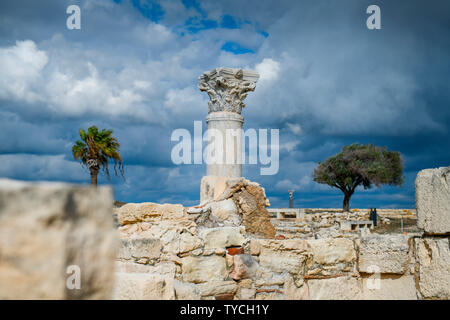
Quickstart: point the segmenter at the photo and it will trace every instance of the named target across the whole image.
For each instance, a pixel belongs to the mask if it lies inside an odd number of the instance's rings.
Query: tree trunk
[[[349,207],[350,199],[352,194],[350,193],[344,193],[343,210],[345,212],[349,212]]]
[[[91,185],[92,185],[96,187],[97,185],[98,170],[96,170],[92,168],[90,170]]]

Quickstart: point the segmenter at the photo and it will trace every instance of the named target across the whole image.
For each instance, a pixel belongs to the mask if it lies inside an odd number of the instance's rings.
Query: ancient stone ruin
[[[310,228],[319,217],[325,230],[332,221],[346,221],[345,213],[305,213],[303,217],[295,218],[303,223],[310,218],[309,231],[276,238],[256,237],[243,226],[225,225],[200,226],[197,222],[199,213],[189,213],[189,209],[179,205],[129,204],[116,210],[120,223],[124,225],[119,228],[122,239],[122,253],[118,255],[115,299],[168,299],[178,299],[450,299],[450,255],[449,244],[450,226],[448,222],[450,197],[448,168],[422,170],[416,178],[417,215],[421,232],[402,234],[377,234],[351,231],[322,232],[317,228],[318,238]],[[164,291],[155,295],[155,288],[163,282]],[[390,210],[385,216],[401,213]],[[355,216],[365,219],[364,214],[356,212]],[[129,286],[142,289],[131,291]],[[133,219],[128,218],[133,211]],[[431,196],[430,190],[436,193]]]
[[[0,299],[73,299],[380,299],[450,299],[450,168],[420,170],[416,180],[416,199],[418,231],[392,234],[373,233],[365,211],[345,213],[338,210],[286,209],[267,209],[269,203],[263,187],[242,177],[242,165],[237,163],[207,165],[207,174],[201,181],[199,206],[186,208],[180,204],[130,203],[114,208],[111,190],[104,187],[96,189],[55,183],[34,184],[8,180],[0,180]],[[258,76],[255,72],[235,69],[220,68],[203,74],[199,79],[199,88],[210,96],[208,126],[222,131],[228,128],[241,128],[244,120],[241,113],[246,93],[254,90]],[[80,289],[72,290],[68,283],[68,269],[77,265],[82,273]],[[388,216],[393,214],[415,216],[415,212],[393,212],[380,212],[381,219],[389,220]],[[240,148],[224,148],[224,154],[238,160]],[[113,215],[117,220],[117,227],[113,221]]]

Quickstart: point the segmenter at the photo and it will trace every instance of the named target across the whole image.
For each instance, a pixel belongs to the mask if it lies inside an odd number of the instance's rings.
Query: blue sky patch
[[[227,14],[222,17],[221,27],[223,28],[232,29],[237,29],[239,28],[239,24],[238,23],[234,17],[228,14]]]
[[[246,48],[240,45],[239,43],[229,41],[231,42],[226,42],[221,48],[222,50],[236,54],[255,53],[253,50]]]
[[[164,15],[164,11],[161,6],[157,3],[152,1],[146,0],[132,0],[132,3],[135,8],[144,16],[152,21],[156,23],[161,20]]]
[[[185,26],[188,31],[192,33],[196,33],[202,30],[204,30],[213,29],[218,27],[218,23],[217,22],[213,20],[204,19],[198,20],[197,18],[191,17],[193,18],[189,18],[185,23]]]
[[[192,8],[194,9],[202,15],[202,17],[206,17],[207,15],[207,14],[201,7],[198,1],[196,0],[181,0],[186,9],[190,9]]]

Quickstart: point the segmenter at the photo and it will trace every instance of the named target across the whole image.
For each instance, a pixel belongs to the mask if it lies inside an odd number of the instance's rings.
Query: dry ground
[[[401,233],[401,218],[389,218],[390,222],[390,224],[384,224],[379,221],[381,220],[378,220],[378,224],[372,231],[376,233],[382,234],[393,233]],[[410,233],[415,232],[420,232],[420,231],[417,227],[417,219],[413,218],[403,218],[403,231],[406,232]]]

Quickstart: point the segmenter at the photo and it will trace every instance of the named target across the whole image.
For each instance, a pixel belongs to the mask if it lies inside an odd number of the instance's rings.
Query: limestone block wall
[[[173,205],[142,204],[162,213],[152,223],[138,221],[121,227],[122,249],[117,259],[115,299],[426,299],[431,298],[446,299],[450,298],[450,288],[448,238],[436,240],[407,235],[349,235],[345,237],[316,239],[264,239],[247,234],[244,227],[220,227],[210,228],[197,226],[190,214],[180,206]],[[172,219],[164,213],[168,211],[173,213]],[[428,250],[434,251],[431,259]]]
[[[120,299],[450,299],[450,288],[449,211],[447,205],[450,201],[447,177],[449,170],[437,169],[431,172],[419,173],[416,183],[416,195],[418,200],[417,215],[423,232],[416,234],[367,234],[332,232],[327,231],[318,237],[303,237],[302,232],[292,232],[290,237],[265,238],[261,235],[249,233],[244,226],[217,224],[212,226],[204,223],[201,210],[186,209],[179,205],[146,203],[142,204],[129,204],[117,210],[122,244],[122,248],[117,259],[114,298]],[[305,214],[304,221],[296,221],[310,227],[313,221],[325,230],[332,228],[338,220],[365,218],[364,213],[349,214],[338,212]],[[229,204],[223,204],[213,210],[219,216],[229,209]],[[436,194],[429,194],[430,185]]]
[[[342,226],[344,222],[355,221],[364,222],[369,220],[369,210],[365,210],[355,209],[350,212],[344,212],[340,209],[302,209],[305,213],[296,217],[292,213],[284,218],[276,218],[278,212],[284,209],[268,209],[272,216],[271,221],[276,229],[276,234],[285,238],[305,238],[303,239],[316,238],[341,237],[348,233]],[[392,219],[407,219],[415,221],[417,219],[416,210],[410,209],[376,209],[379,216],[378,224],[390,224]]]
[[[416,193],[416,203],[418,219],[418,225],[424,232],[424,237],[415,239],[414,243],[417,259],[417,266],[416,270],[419,288],[424,298],[436,299],[449,299],[450,295],[450,245],[449,241],[450,235],[450,167],[444,167],[440,168],[423,170],[418,173],[415,183]]]

